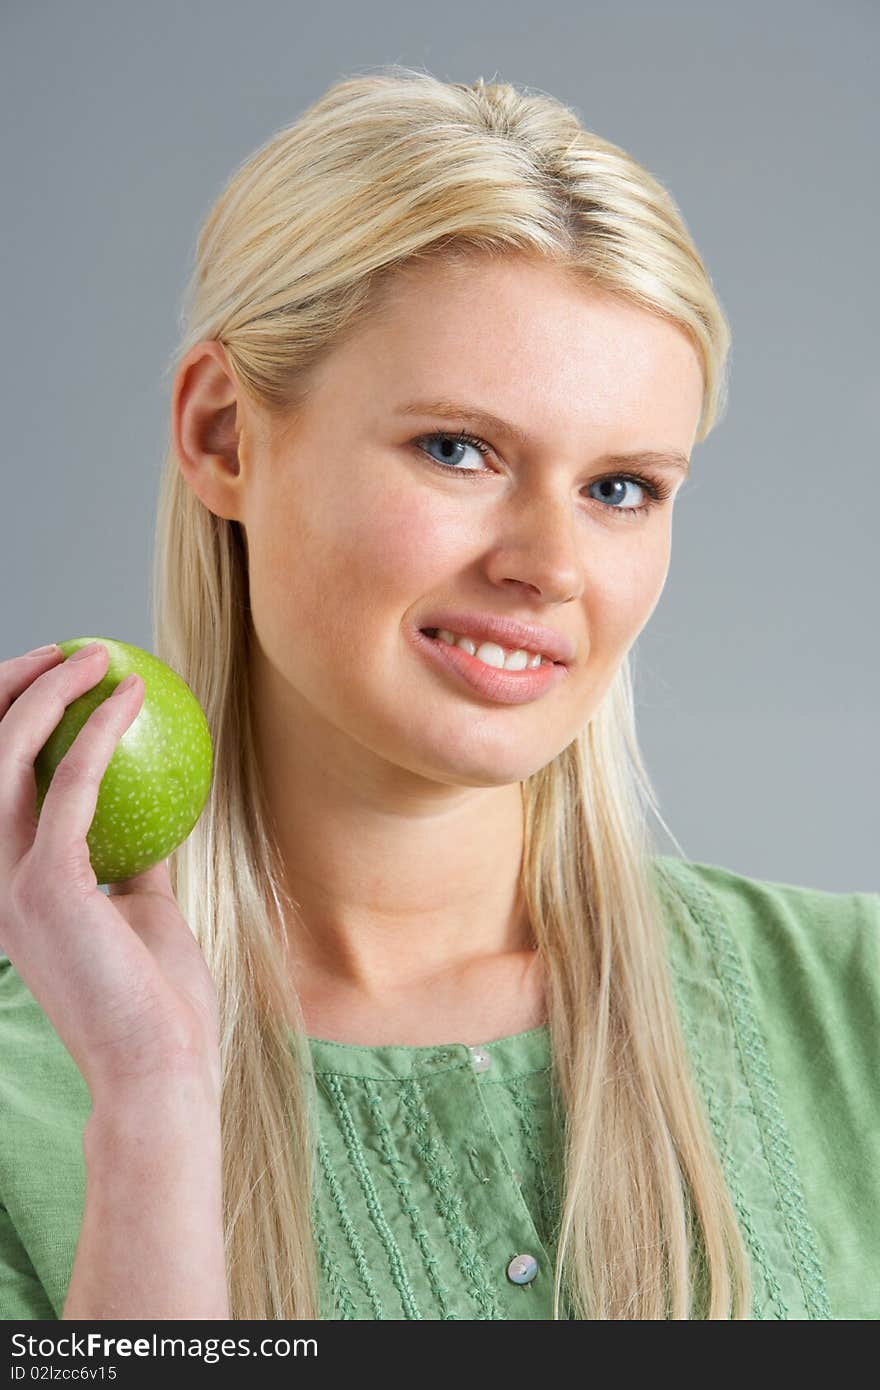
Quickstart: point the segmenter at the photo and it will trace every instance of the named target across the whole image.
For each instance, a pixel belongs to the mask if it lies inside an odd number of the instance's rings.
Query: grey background
[[[576,106],[586,126],[626,148],[668,186],[680,205],[732,324],[731,400],[726,419],[693,456],[694,477],[676,501],[672,565],[664,596],[635,650],[641,742],[664,816],[689,857],[762,878],[840,891],[877,890],[878,693],[877,384],[878,111],[875,86],[880,10],[874,3],[699,3],[448,1],[442,6],[268,3],[9,3],[0,12],[4,476],[0,565],[0,658],[46,642],[96,633],[150,648],[149,575],[155,498],[170,405],[168,362],[199,226],[235,166],[340,77],[393,61],[424,67],[446,81],[497,77],[546,91]]]

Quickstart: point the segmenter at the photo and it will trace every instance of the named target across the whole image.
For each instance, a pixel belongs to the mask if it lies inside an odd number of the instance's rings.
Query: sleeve
[[[880,1317],[880,892],[836,893],[779,882],[749,879],[714,866],[700,865],[699,872],[722,902],[742,955],[782,1109],[791,1136],[807,1208],[822,1253],[832,1317],[867,1320]]]
[[[35,1272],[25,1249],[18,1236],[6,1207],[0,1206],[0,1320],[55,1320],[56,1315],[50,1301]]]

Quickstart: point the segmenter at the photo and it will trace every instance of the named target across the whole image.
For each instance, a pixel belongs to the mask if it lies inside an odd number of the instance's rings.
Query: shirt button
[[[510,1262],[507,1268],[507,1276],[513,1282],[521,1285],[529,1283],[534,1279],[538,1272],[538,1263],[531,1254],[521,1254],[514,1257]]]
[[[474,1071],[479,1072],[487,1071],[491,1064],[491,1056],[485,1048],[480,1046],[473,1046],[468,1049],[471,1054],[471,1060]]]

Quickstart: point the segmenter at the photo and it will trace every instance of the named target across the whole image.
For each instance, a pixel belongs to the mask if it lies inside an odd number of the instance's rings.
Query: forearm
[[[223,1235],[220,1112],[213,1088],[201,1079],[174,1077],[152,1088],[137,1087],[118,1102],[95,1102],[84,1135],[86,1182],[84,1217],[62,1316],[66,1320],[116,1320],[225,1319],[229,1317]]]

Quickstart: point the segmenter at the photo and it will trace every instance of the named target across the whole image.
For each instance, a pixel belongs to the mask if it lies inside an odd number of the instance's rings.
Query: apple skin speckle
[[[145,683],[139,711],[119,739],[101,781],[93,820],[87,837],[92,867],[99,885],[113,883],[135,876],[163,860],[189,836],[207,801],[213,776],[213,746],[205,714],[189,686],[172,668],[142,648],[100,636],[76,638],[57,643],[65,657],[96,640],[108,648],[109,661],[105,677],[67,707],[63,717],[35,759],[38,816],[56,768],[93,711],[104,701],[127,674],[136,673]]]

